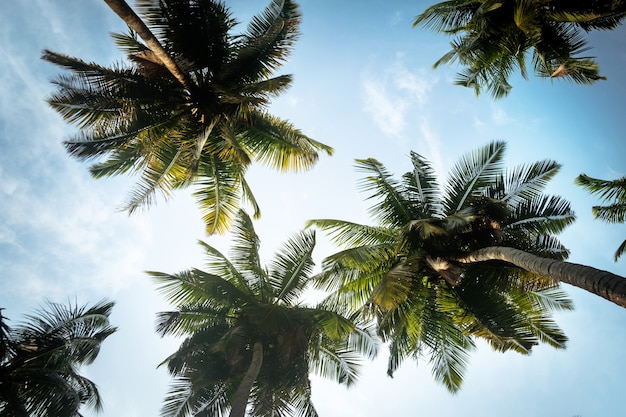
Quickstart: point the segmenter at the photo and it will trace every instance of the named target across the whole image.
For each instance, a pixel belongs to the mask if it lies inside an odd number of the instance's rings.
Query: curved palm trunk
[[[626,308],[626,278],[588,266],[541,257],[524,251],[508,247],[487,247],[473,252],[461,258],[454,259],[462,263],[471,263],[495,260],[505,261],[525,270],[551,279],[578,287],[604,298]]]
[[[250,394],[251,388],[259,373],[263,362],[263,346],[261,341],[257,340],[254,344],[253,349],[251,363],[238,388],[231,402],[231,411],[229,417],[244,417]]]
[[[155,55],[167,69],[181,84],[185,89],[189,90],[191,85],[185,74],[181,71],[177,65],[143,21],[138,16],[126,2],[125,0],[104,0],[107,5],[126,23],[126,25],[137,33]]]

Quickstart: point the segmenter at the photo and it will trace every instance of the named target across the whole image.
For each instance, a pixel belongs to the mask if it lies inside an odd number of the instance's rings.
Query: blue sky
[[[626,259],[614,264],[612,254],[626,234],[626,225],[609,226],[593,220],[590,209],[598,201],[572,183],[579,173],[612,179],[626,175],[626,145],[623,112],[626,96],[626,30],[592,34],[590,41],[607,80],[588,87],[537,79],[514,79],[511,95],[500,101],[474,96],[473,91],[452,85],[456,68],[430,68],[448,48],[448,39],[411,26],[412,19],[431,3],[422,1],[358,1],[302,0],[302,35],[282,73],[294,73],[294,86],[272,104],[272,112],[291,121],[308,135],[336,148],[334,157],[324,157],[310,173],[279,175],[259,166],[252,169],[249,178],[264,214],[256,226],[265,260],[308,219],[329,217],[368,223],[367,204],[356,188],[355,158],[375,157],[399,176],[410,168],[408,154],[412,149],[432,161],[442,178],[458,156],[498,138],[508,141],[507,163],[511,166],[551,158],[564,165],[547,192],[568,197],[579,219],[560,238],[571,251],[570,260],[626,275]],[[153,331],[155,313],[168,308],[143,270],[174,272],[203,264],[198,238],[227,250],[229,236],[205,239],[199,213],[186,192],[130,217],[118,210],[133,183],[129,177],[94,181],[84,166],[67,156],[60,142],[74,132],[44,102],[54,87],[48,82],[59,70],[39,59],[44,47],[107,65],[122,59],[107,33],[125,30],[118,18],[99,0],[32,0],[28,2],[4,2],[0,7],[0,170],[0,304],[14,323],[45,301],[91,303],[106,297],[118,302],[111,321],[121,330],[106,341],[99,359],[84,372],[99,385],[106,406],[102,415],[127,417],[157,415],[169,378],[157,364],[176,348],[178,341],[158,338]],[[454,396],[431,380],[427,361],[405,364],[392,380],[385,375],[386,353],[383,349],[378,360],[364,365],[362,381],[350,390],[314,378],[313,397],[321,416],[334,417],[398,415],[491,417],[620,416],[623,412],[623,388],[626,384],[626,310],[580,290],[566,286],[577,309],[557,317],[570,339],[567,350],[560,351],[540,345],[531,356],[497,353],[481,343],[472,358],[463,389]],[[265,1],[227,1],[241,22],[265,8]],[[334,248],[318,233],[317,260],[332,253]]]

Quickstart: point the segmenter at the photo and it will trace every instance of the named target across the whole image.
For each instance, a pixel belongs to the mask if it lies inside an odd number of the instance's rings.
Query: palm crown
[[[81,160],[104,159],[91,166],[92,176],[101,177],[140,171],[141,177],[125,208],[131,212],[152,202],[157,190],[167,196],[173,189],[196,185],[195,194],[202,210],[208,233],[226,232],[243,201],[251,203],[256,215],[261,214],[244,176],[250,163],[256,161],[279,170],[299,170],[311,168],[318,159],[318,150],[332,154],[332,149],[308,137],[288,122],[269,114],[266,108],[270,98],[285,91],[292,79],[290,75],[271,76],[288,55],[298,34],[300,16],[297,4],[288,0],[273,0],[263,13],[253,18],[246,32],[238,34],[231,33],[237,23],[221,2],[208,0],[181,0],[171,1],[141,0],[136,3],[146,23],[179,72],[178,76],[170,71],[158,54],[140,41],[135,32],[113,35],[117,44],[126,54],[130,64],[107,67],[50,51],[45,51],[43,58],[70,71],[71,75],[62,75],[53,80],[59,90],[49,98],[49,104],[69,122],[77,125],[81,130],[78,136],[65,142],[68,153]]]
[[[582,186],[591,193],[600,197],[607,205],[592,206],[592,212],[596,218],[609,223],[624,223],[626,220],[626,177],[613,180],[604,180],[590,177],[584,174],[580,174],[575,180],[576,184]],[[626,251],[626,239],[618,247],[614,255],[614,260],[617,261]]]
[[[259,240],[247,215],[242,212],[233,226],[234,242],[231,261],[206,243],[202,243],[208,257],[207,272],[194,269],[174,275],[151,273],[160,284],[160,289],[177,307],[177,311],[160,313],[157,332],[187,337],[178,351],[164,361],[176,379],[165,401],[162,415],[171,416],[197,415],[204,416],[222,415],[230,406],[232,415],[242,415],[249,401],[252,416],[286,415],[317,416],[310,399],[309,370],[349,385],[355,381],[360,353],[372,357],[376,351],[375,341],[369,327],[355,325],[355,317],[348,317],[321,307],[307,307],[298,303],[302,292],[307,286],[313,265],[312,256],[315,240],[311,231],[293,236],[284,246],[267,268],[261,266],[258,252]]]
[[[434,377],[452,391],[459,389],[468,359],[468,352],[474,348],[474,337],[485,339],[495,350],[528,353],[536,343],[545,342],[555,347],[563,347],[567,339],[551,318],[551,311],[571,308],[571,303],[552,280],[497,262],[466,265],[455,261],[474,250],[495,245],[513,247],[549,258],[564,259],[568,253],[554,236],[575,219],[568,203],[560,198],[543,195],[542,190],[560,166],[552,161],[542,161],[505,172],[501,166],[505,142],[494,142],[461,158],[452,170],[445,186],[440,188],[430,164],[420,155],[411,152],[412,169],[398,181],[375,159],[357,160],[357,167],[368,174],[361,185],[376,202],[370,212],[378,222],[378,226],[367,226],[339,220],[313,220],[308,223],[328,232],[335,242],[344,245],[345,249],[325,259],[316,282],[324,289],[334,291],[327,301],[331,305],[351,305],[357,309],[363,308],[376,315],[380,337],[390,342],[389,374],[393,373],[406,357],[430,356]]]
[[[92,363],[98,355],[102,341],[114,332],[115,328],[110,326],[108,319],[113,306],[113,302],[102,302],[90,307],[66,306],[50,303],[48,308],[28,317],[26,322],[13,328],[9,327],[0,313],[0,415],[13,417],[30,416],[80,417],[79,408],[84,405],[89,406],[97,411],[101,409],[101,402],[97,387],[93,382],[79,374],[80,366]]]
[[[438,32],[456,36],[451,44],[452,50],[443,56],[434,66],[458,61],[465,68],[458,76],[456,84],[474,88],[477,94],[485,90],[497,98],[504,96],[511,90],[509,80],[515,68],[519,68],[523,77],[527,77],[526,61],[528,57],[528,51],[532,50],[532,66],[535,73],[541,77],[564,78],[576,83],[589,84],[605,78],[599,75],[598,66],[593,57],[581,56],[589,49],[584,32],[596,29],[611,29],[617,26],[626,14],[626,2],[620,1],[558,0],[533,0],[527,1],[505,0],[451,0],[432,5],[415,19],[414,25],[423,25]]]

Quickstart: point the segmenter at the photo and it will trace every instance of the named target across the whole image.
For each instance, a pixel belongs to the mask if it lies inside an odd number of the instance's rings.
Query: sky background
[[[282,72],[295,74],[292,88],[272,103],[271,112],[290,121],[308,135],[335,148],[335,156],[323,156],[317,166],[307,173],[279,175],[259,166],[250,170],[248,177],[264,215],[254,226],[262,241],[261,253],[267,262],[289,236],[301,230],[308,218],[335,218],[370,224],[364,195],[358,193],[354,159],[375,157],[398,177],[410,169],[409,151],[416,151],[432,161],[442,180],[458,157],[497,138],[508,141],[507,166],[553,158],[564,166],[546,191],[569,198],[579,219],[560,238],[571,251],[570,260],[626,276],[626,259],[613,263],[613,253],[626,234],[626,225],[606,225],[592,219],[591,207],[599,201],[572,183],[579,173],[610,180],[626,175],[626,150],[624,108],[626,101],[626,29],[590,35],[592,50],[608,80],[589,87],[534,78],[527,81],[515,76],[511,95],[498,101],[452,84],[457,67],[432,69],[432,64],[448,50],[449,39],[412,26],[412,19],[429,5],[429,1],[302,0],[302,35]],[[75,131],[44,103],[55,87],[48,81],[61,70],[39,59],[44,47],[105,65],[123,60],[108,34],[125,30],[124,23],[99,0],[34,0],[0,3],[0,211],[0,305],[13,324],[47,300],[85,304],[108,298],[117,302],[110,321],[120,329],[106,341],[96,362],[83,372],[99,385],[105,406],[102,417],[157,416],[170,376],[156,365],[177,348],[178,341],[154,335],[154,313],[169,309],[144,270],[174,273],[204,264],[198,238],[228,252],[228,237],[205,237],[199,211],[186,191],[132,216],[119,211],[133,183],[133,178],[92,180],[86,166],[68,157],[61,143]],[[432,381],[427,361],[406,362],[392,380],[385,375],[387,352],[383,347],[377,360],[364,365],[361,381],[350,390],[313,377],[313,398],[321,417],[385,416],[490,417],[623,416],[623,390],[626,385],[626,310],[589,293],[565,286],[577,309],[556,316],[570,340],[566,351],[538,345],[531,356],[494,352],[482,342],[472,357],[462,390],[454,396]],[[266,1],[228,1],[243,31],[251,16],[264,10]],[[336,250],[319,232],[315,256],[318,263]]]

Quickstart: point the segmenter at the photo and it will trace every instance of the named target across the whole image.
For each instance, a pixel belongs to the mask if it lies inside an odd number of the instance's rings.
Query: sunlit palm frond
[[[445,194],[443,200],[444,209],[446,214],[452,214],[466,207],[468,201],[471,196],[481,193],[485,187],[496,181],[498,175],[502,167],[502,160],[503,154],[506,148],[506,143],[502,141],[495,141],[490,144],[465,155],[454,165],[448,177],[445,188]]]
[[[315,227],[327,233],[333,243],[344,246],[361,246],[392,242],[396,240],[396,233],[388,228],[369,226],[341,220],[329,219],[317,219],[307,221],[306,227]]]
[[[193,269],[173,275],[159,272],[147,272],[152,277],[158,286],[158,291],[162,293],[169,302],[175,305],[188,305],[201,304],[207,302],[211,302],[218,303],[215,305],[234,306],[239,305],[251,299],[251,297],[232,283],[219,276],[207,273],[197,269]]]
[[[329,155],[333,155],[333,148],[316,141],[305,135],[290,123],[264,112],[257,111],[248,113],[249,125],[239,139],[242,145],[255,161],[282,172],[296,172],[308,170],[319,160],[319,152],[324,152]]]
[[[457,392],[461,387],[465,371],[469,362],[469,352],[474,349],[474,344],[470,338],[462,333],[457,327],[445,320],[437,320],[438,326],[436,333],[427,338],[424,338],[424,342],[428,347],[430,351],[430,358],[429,362],[432,368],[431,371],[435,380],[443,384],[451,392]]]
[[[405,195],[402,194],[398,183],[381,163],[372,158],[366,159],[356,160],[356,170],[369,174],[359,182],[358,186],[361,191],[370,193],[369,199],[376,201],[369,209],[370,214],[375,217],[381,226],[386,227],[401,227],[414,218],[410,204]]]
[[[203,304],[186,305],[180,306],[177,311],[161,312],[157,314],[156,323],[156,332],[162,336],[166,335],[183,336],[198,332],[210,326],[214,327],[224,322],[229,313],[231,306],[213,306],[209,303],[201,303]]]
[[[236,283],[237,287],[242,291],[252,296],[254,291],[248,279],[228,258],[215,248],[202,241],[197,242],[204,250],[206,261],[207,272],[220,276],[232,283]]]
[[[289,305],[294,305],[297,301],[308,284],[310,279],[314,264],[312,255],[315,244],[315,234],[312,230],[295,235],[284,244],[280,252],[276,254],[272,261],[268,267],[268,272],[269,282],[277,299]]]
[[[122,209],[132,213],[142,207],[149,206],[153,204],[156,192],[160,191],[164,197],[168,198],[172,190],[188,179],[188,170],[179,162],[182,154],[183,149],[164,146],[158,149],[158,153],[153,153],[151,160],[148,161],[143,171],[142,177],[139,183],[131,193],[128,200]]]
[[[374,287],[384,275],[387,269],[395,260],[394,246],[387,244],[380,245],[360,246],[339,252],[324,259],[322,265],[322,272],[314,277],[315,287],[328,291],[340,291],[342,295],[352,299],[360,307],[365,303]]]
[[[228,164],[214,156],[208,156],[201,159],[198,170],[201,179],[195,180],[196,190],[194,194],[202,212],[207,234],[219,233],[224,234],[229,230],[240,208],[242,197],[242,182],[245,171],[245,167],[235,164]]]
[[[531,164],[519,166],[512,170],[506,175],[504,189],[502,195],[492,195],[491,197],[508,202],[508,204],[514,207],[521,202],[534,199],[542,193],[548,183],[558,171],[561,165],[554,161],[549,160],[545,160]]]
[[[407,173],[404,180],[407,181],[405,193],[413,195],[409,199],[421,205],[423,212],[422,217],[438,217],[442,216],[442,209],[440,205],[441,192],[437,177],[431,164],[423,156],[411,151],[410,156],[413,167],[412,173]]]
[[[232,227],[232,239],[231,256],[233,268],[237,270],[239,275],[246,278],[247,282],[246,286],[256,293],[267,285],[266,281],[267,275],[265,268],[261,265],[261,261],[259,253],[260,245],[260,239],[253,227],[253,222],[249,216],[245,211],[239,210]]]

